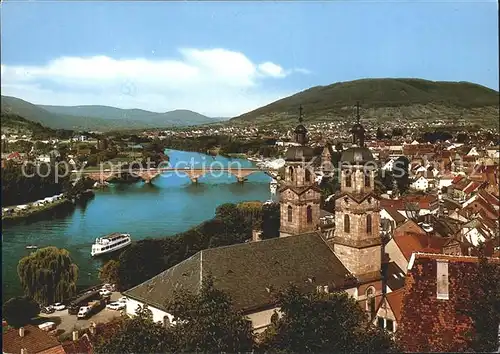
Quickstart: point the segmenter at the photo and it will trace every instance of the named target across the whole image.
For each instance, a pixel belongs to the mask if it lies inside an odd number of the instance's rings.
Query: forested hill
[[[55,129],[88,130],[95,130],[104,131],[130,129],[163,128],[169,127],[186,126],[215,123],[221,118],[212,118],[187,110],[176,110],[163,113],[159,113],[136,109],[123,109],[105,106],[47,106],[34,104],[15,97],[5,96],[1,96],[1,113],[14,114],[23,117],[28,120],[40,123],[47,127]]]
[[[407,119],[464,118],[474,120],[478,123],[498,124],[499,104],[499,92],[483,86],[467,82],[437,82],[418,79],[387,79],[366,79],[336,83],[326,86],[317,86],[231,119],[230,123],[262,123],[281,122],[285,124],[297,117],[300,104],[304,109],[304,116],[307,121],[313,121],[342,119],[353,116],[353,106],[360,101],[364,119],[391,120],[396,118]]]

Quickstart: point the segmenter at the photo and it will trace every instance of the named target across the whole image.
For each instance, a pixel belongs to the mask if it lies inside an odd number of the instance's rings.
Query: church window
[[[367,233],[371,233],[372,231],[372,216],[370,215],[366,215],[366,231]]]
[[[344,215],[344,232],[346,233],[350,233],[350,220],[349,215]]]
[[[305,181],[307,182],[311,182],[311,174],[310,170],[306,168],[305,171]]]
[[[288,214],[288,222],[292,222],[293,218],[293,210],[292,206],[288,206],[288,210],[287,208]]]
[[[294,179],[294,170],[292,166],[290,166],[288,170],[289,170],[289,175],[290,181],[292,181],[293,183]]]
[[[370,187],[371,184],[370,177],[369,173],[365,172],[364,177],[364,181],[365,187]]]
[[[350,188],[352,185],[352,174],[351,174],[347,172],[346,173],[346,187]]]
[[[310,224],[313,222],[312,208],[311,206],[307,206],[306,213],[307,219],[307,223]]]

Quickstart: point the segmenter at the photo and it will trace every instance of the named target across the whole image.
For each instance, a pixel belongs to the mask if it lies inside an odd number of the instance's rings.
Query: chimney
[[[93,322],[89,328],[90,333],[93,335],[97,334],[96,333],[96,329],[95,322],[94,324]]]
[[[21,350],[21,354],[28,354],[27,349],[26,348],[22,348]]]
[[[78,334],[79,334],[77,330],[74,330],[72,333],[72,337],[73,341],[77,341],[78,339]]]
[[[20,337],[24,337],[25,333],[25,331],[24,327],[20,327],[19,330],[19,335]]]

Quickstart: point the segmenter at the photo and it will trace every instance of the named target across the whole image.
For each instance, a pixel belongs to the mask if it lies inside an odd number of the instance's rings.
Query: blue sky
[[[470,81],[497,89],[499,84],[498,57],[498,7],[496,2],[314,2],[310,1],[294,2],[51,2],[34,1],[6,3],[2,3],[2,94],[15,96],[34,103],[61,105],[96,104],[161,111],[176,109],[189,109],[213,116],[234,116],[313,86],[370,77],[415,77],[433,80]]]

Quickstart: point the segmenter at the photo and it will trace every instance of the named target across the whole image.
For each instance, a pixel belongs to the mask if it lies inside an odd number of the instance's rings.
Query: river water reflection
[[[234,176],[224,175],[217,177],[206,175],[199,180],[199,184],[194,185],[187,176],[171,174],[157,177],[151,185],[143,183],[112,185],[104,190],[96,191],[96,197],[85,205],[66,215],[51,219],[10,226],[2,229],[2,252],[3,256],[2,269],[3,280],[2,289],[4,300],[21,293],[17,272],[17,265],[20,258],[30,253],[25,249],[26,245],[33,244],[39,247],[54,246],[67,249],[79,267],[79,285],[89,285],[95,283],[100,262],[90,257],[91,245],[95,238],[111,232],[129,232],[134,240],[167,236],[184,231],[214,216],[215,209],[218,205],[229,202],[235,203],[248,200],[257,200],[264,201],[270,198],[269,184],[270,178],[263,173],[258,172],[249,176],[245,183],[239,184]],[[173,165],[183,161],[189,162],[193,161],[198,169],[204,162],[208,167],[213,160],[220,162],[215,168],[230,165],[234,168],[236,162],[243,167],[254,167],[251,161],[240,159],[229,159],[219,156],[215,158],[206,155],[180,151],[166,150]]]

